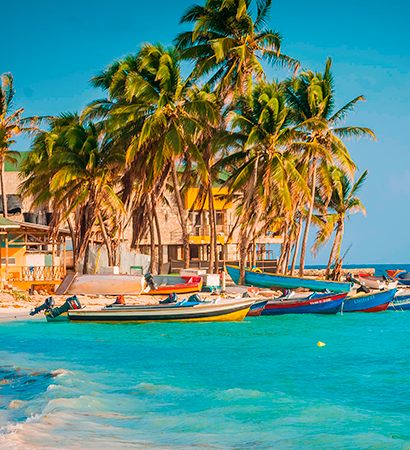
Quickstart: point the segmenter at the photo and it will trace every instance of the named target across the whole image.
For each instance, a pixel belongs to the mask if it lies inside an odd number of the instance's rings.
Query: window
[[[9,257],[8,260],[8,265],[16,265],[16,258],[14,257]],[[2,256],[1,260],[1,264],[4,265],[6,265],[6,260],[5,256],[4,259]]]
[[[216,225],[224,225],[225,223],[225,217],[226,215],[224,210],[218,210],[220,211],[216,211]]]

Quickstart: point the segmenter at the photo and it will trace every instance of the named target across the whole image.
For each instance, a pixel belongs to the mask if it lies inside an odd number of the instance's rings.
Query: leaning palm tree
[[[326,245],[335,230],[335,235],[328,262],[326,270],[326,277],[329,278],[331,265],[335,260],[337,264],[340,259],[341,244],[344,232],[345,220],[350,218],[354,213],[361,212],[366,216],[366,211],[361,201],[357,195],[364,184],[368,174],[367,169],[353,185],[350,180],[343,171],[336,167],[331,167],[330,170],[331,177],[332,193],[329,201],[321,195],[319,189],[316,194],[316,206],[319,211],[325,212],[316,216],[315,223],[319,224],[320,226],[313,249],[314,253],[318,252],[322,246]]]
[[[370,137],[376,139],[373,131],[368,128],[351,126],[343,127],[337,125],[346,118],[349,112],[353,110],[358,102],[366,99],[360,95],[335,112],[335,90],[331,68],[332,61],[329,57],[324,73],[315,73],[311,71],[305,71],[298,78],[287,81],[287,99],[293,110],[300,134],[300,140],[294,143],[294,150],[305,155],[303,156],[310,165],[309,177],[311,189],[310,201],[308,205],[308,212],[305,223],[299,268],[299,276],[303,276],[308,235],[314,207],[315,192],[319,177],[321,184],[327,185],[327,194],[331,196],[331,187],[329,183],[329,165],[336,164],[347,173],[353,174],[355,166],[342,139],[353,137]]]
[[[67,114],[52,120],[50,131],[39,134],[33,143],[32,148],[22,170],[23,181],[20,188],[23,195],[32,197],[34,205],[51,204],[53,209],[52,228],[57,229],[63,221],[68,221],[72,233],[75,262],[86,253],[90,237],[97,220],[109,255],[109,263],[112,264],[111,246],[108,241],[106,229],[102,211],[105,205],[114,205],[116,209],[122,209],[122,203],[115,192],[120,166],[125,163],[125,154],[115,150],[111,136],[102,128],[91,123],[81,124],[77,115]],[[69,219],[74,215],[74,225]]]
[[[3,216],[7,218],[7,195],[4,183],[4,163],[7,162],[17,165],[19,153],[10,149],[15,142],[14,137],[22,133],[30,133],[36,131],[35,122],[39,119],[24,119],[22,116],[25,108],[18,109],[12,112],[15,90],[13,84],[13,78],[11,73],[6,73],[0,76],[0,180],[3,212]]]
[[[297,61],[281,53],[281,37],[279,33],[265,27],[268,15],[271,8],[272,0],[263,0],[254,2],[250,0],[207,0],[204,6],[196,5],[190,6],[181,19],[181,23],[193,23],[193,30],[181,33],[176,37],[175,42],[181,59],[191,61],[196,65],[192,76],[197,77],[210,76],[209,85],[219,85],[220,90],[226,94],[234,92],[242,95],[251,88],[253,78],[261,81],[265,76],[264,70],[260,62],[265,61],[296,69],[300,66]],[[256,16],[252,16],[251,10],[252,6],[256,6]]]

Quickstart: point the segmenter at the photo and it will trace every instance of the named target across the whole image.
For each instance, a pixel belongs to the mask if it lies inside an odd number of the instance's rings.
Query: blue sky
[[[337,107],[362,94],[367,98],[347,120],[346,124],[366,126],[374,130],[378,139],[377,143],[365,140],[348,142],[349,149],[361,172],[368,168],[370,175],[361,196],[368,213],[367,218],[356,214],[347,224],[343,247],[352,246],[346,258],[346,263],[408,263],[410,258],[410,240],[407,232],[410,219],[410,156],[407,133],[410,126],[410,63],[408,29],[409,3],[404,1],[365,1],[323,2],[309,3],[296,0],[292,3],[282,2],[274,3],[269,26],[283,34],[283,52],[301,61],[302,66],[315,70],[323,70],[326,59],[331,55],[337,91]],[[63,3],[53,1],[31,2],[7,3],[2,6],[2,16],[8,18],[0,28],[0,40],[3,44],[0,62],[0,73],[12,71],[17,89],[16,107],[24,107],[27,115],[53,115],[65,111],[79,111],[92,100],[101,97],[101,93],[89,87],[88,82],[91,77],[115,59],[135,51],[142,42],[162,42],[169,45],[177,32],[186,28],[178,25],[179,19],[185,9],[192,4],[191,0],[140,2],[126,0],[116,3],[103,0]],[[306,263],[325,264],[330,249],[325,249],[314,261],[309,255]],[[29,141],[20,140],[15,149],[28,150]],[[268,68],[269,76],[284,76],[283,72]]]

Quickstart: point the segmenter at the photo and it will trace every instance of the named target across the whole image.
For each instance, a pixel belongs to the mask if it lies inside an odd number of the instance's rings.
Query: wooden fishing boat
[[[168,295],[172,293],[181,294],[192,293],[201,291],[203,283],[202,277],[198,276],[188,276],[166,275],[153,275],[153,279],[158,288],[154,289],[150,289],[149,291],[143,292],[143,294],[152,295]]]
[[[401,285],[409,285],[410,287],[410,272],[403,270],[397,269],[399,270],[386,270],[386,273],[393,279],[397,281]]]
[[[399,311],[410,310],[410,292],[408,291],[403,291],[397,293],[389,304],[387,308],[387,310],[392,310]]]
[[[345,292],[349,292],[352,286],[352,283],[321,280],[296,277],[261,272],[259,269],[255,270],[245,269],[245,285],[250,286],[254,286],[262,288],[283,289],[288,289],[305,288],[314,291]],[[240,268],[236,266],[226,266],[228,273],[236,284],[239,284]]]
[[[343,313],[348,312],[374,312],[385,311],[390,303],[393,299],[398,289],[393,289],[391,290],[382,291],[375,293],[359,293],[347,298],[343,303],[341,310]]]
[[[247,317],[257,317],[261,315],[264,308],[268,301],[269,300],[267,300],[263,301],[255,302],[250,308],[249,312],[247,313]]]
[[[362,284],[371,289],[393,289],[397,287],[398,281],[395,281],[386,277],[376,277],[372,275],[364,273],[359,273],[358,279]]]
[[[231,301],[200,302],[191,306],[181,305],[166,305],[129,307],[131,306],[100,309],[94,309],[72,310],[68,311],[68,317],[71,322],[92,322],[115,323],[134,322],[138,323],[157,322],[221,322],[242,321],[255,301],[255,299],[235,299]]]
[[[333,293],[335,294],[321,295],[317,296],[313,295],[303,298],[276,299],[268,301],[262,312],[262,315],[272,315],[295,314],[335,314],[340,311],[341,306],[347,295],[347,293]]]
[[[143,276],[131,275],[102,275],[97,274],[93,275],[76,275],[67,289],[64,293],[70,295],[76,295],[81,294],[85,295],[89,294],[93,295],[139,295],[146,287],[145,279]],[[57,295],[61,292],[57,291]]]

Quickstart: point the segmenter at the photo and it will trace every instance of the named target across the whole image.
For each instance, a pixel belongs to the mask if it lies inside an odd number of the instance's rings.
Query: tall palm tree
[[[339,122],[345,119],[350,111],[352,111],[359,101],[365,100],[363,96],[359,96],[354,99],[335,112],[335,89],[331,70],[332,60],[328,58],[324,73],[305,71],[297,78],[287,82],[287,99],[292,108],[300,133],[300,141],[294,143],[294,150],[303,153],[305,158],[310,164],[309,178],[311,187],[311,192],[303,237],[299,269],[299,276],[303,276],[308,235],[314,207],[315,192],[319,176],[323,185],[327,185],[327,194],[331,194],[329,179],[329,165],[336,164],[348,173],[353,174],[355,166],[342,139],[353,137],[370,137],[376,139],[373,131],[368,128],[351,126],[343,127],[338,127]]]
[[[220,140],[220,144],[232,148],[233,152],[218,163],[222,165],[232,165],[234,170],[229,180],[229,184],[232,191],[243,190],[243,200],[241,204],[240,273],[240,283],[244,282],[246,256],[250,242],[257,231],[259,220],[268,206],[273,201],[280,204],[279,208],[292,211],[292,202],[289,187],[291,181],[298,184],[300,189],[307,190],[303,179],[295,168],[293,154],[288,150],[293,138],[292,123],[292,110],[287,106],[282,85],[275,82],[271,83],[261,82],[254,86],[251,97],[243,97],[238,100],[235,110],[231,114],[231,128],[238,131],[229,132]]]
[[[0,76],[0,180],[3,211],[3,216],[7,218],[7,195],[4,183],[4,164],[6,161],[15,165],[18,161],[19,152],[10,150],[10,148],[15,142],[14,137],[22,133],[31,133],[37,130],[35,125],[38,119],[34,118],[25,120],[22,116],[24,112],[24,108],[18,109],[12,112],[15,93],[13,82],[13,77],[11,73],[6,73]]]
[[[343,171],[336,167],[331,167],[330,170],[331,177],[332,193],[329,201],[321,195],[318,189],[316,193],[316,205],[323,214],[319,214],[316,218],[316,223],[320,224],[320,228],[318,232],[313,250],[315,253],[330,240],[331,236],[335,230],[335,235],[326,270],[326,277],[329,278],[331,265],[334,261],[339,262],[340,256],[341,244],[344,232],[345,220],[350,218],[354,213],[361,212],[366,216],[366,211],[361,201],[357,195],[363,186],[367,178],[368,173],[367,169],[352,186],[351,181]]]
[[[204,6],[194,5],[189,8],[181,18],[181,23],[193,23],[193,30],[178,34],[175,41],[181,59],[192,61],[195,65],[193,77],[211,76],[209,82],[210,86],[219,84],[219,89],[226,94],[236,92],[242,95],[251,88],[253,78],[261,81],[265,76],[264,70],[260,62],[264,61],[296,69],[300,66],[297,61],[281,53],[281,37],[279,33],[265,27],[268,16],[271,9],[272,0],[262,0],[258,1],[246,0],[207,0]],[[252,6],[256,6],[256,16],[252,16],[251,10]]]
[[[217,117],[212,101],[208,98],[193,95],[191,82],[182,78],[180,70],[180,64],[175,48],[165,48],[159,44],[154,45],[146,44],[142,48],[139,54],[140,61],[138,71],[127,73],[126,92],[128,101],[135,101],[140,102],[145,113],[141,131],[128,148],[127,157],[128,161],[132,161],[139,153],[148,150],[146,163],[150,168],[149,177],[151,181],[159,178],[164,167],[170,164],[170,173],[172,181],[174,195],[182,231],[184,254],[184,266],[189,267],[189,236],[187,222],[188,218],[183,203],[177,165],[184,161],[194,159],[199,174],[205,178],[206,170],[200,151],[195,143],[195,138],[202,128],[205,122],[215,124]],[[147,77],[144,73],[149,73],[151,78]]]

